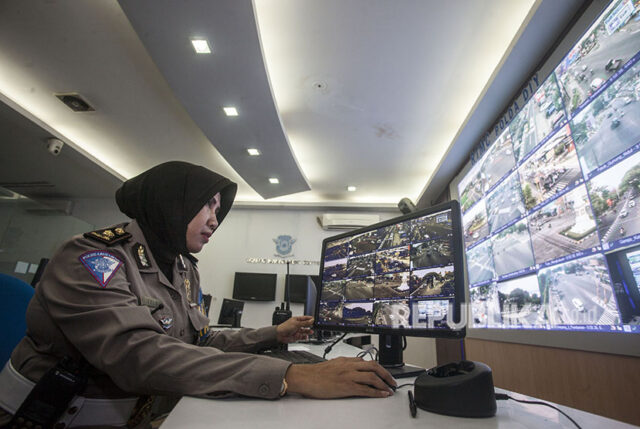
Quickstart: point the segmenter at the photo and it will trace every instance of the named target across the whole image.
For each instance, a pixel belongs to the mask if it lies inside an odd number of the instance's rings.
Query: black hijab
[[[203,167],[180,161],[171,161],[156,166],[125,182],[116,192],[116,203],[122,212],[139,223],[156,261],[165,275],[172,281],[172,263],[179,254],[185,255],[195,262],[196,260],[188,251],[186,241],[187,225],[209,200],[219,191],[221,195],[221,203],[217,219],[220,225],[231,208],[237,189],[237,184],[222,176]]]

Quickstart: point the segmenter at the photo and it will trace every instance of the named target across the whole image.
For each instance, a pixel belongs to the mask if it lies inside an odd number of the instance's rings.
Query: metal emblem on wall
[[[296,240],[296,239],[289,235],[281,235],[273,240],[276,245],[276,251],[277,253],[273,256],[284,257],[293,257],[292,251],[292,247]]]

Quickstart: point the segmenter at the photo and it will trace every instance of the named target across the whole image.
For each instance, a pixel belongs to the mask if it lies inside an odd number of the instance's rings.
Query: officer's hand
[[[387,370],[374,361],[365,361],[360,358],[348,358],[342,357],[321,363],[310,365],[291,365],[286,373],[285,378],[288,384],[288,391],[312,398],[339,398],[352,396],[373,397],[387,397],[393,394],[393,390],[387,385],[396,386],[397,384]]]
[[[313,316],[297,316],[291,318],[277,326],[277,340],[281,343],[291,343],[303,339],[307,339],[309,335],[314,332],[309,328],[313,325]]]

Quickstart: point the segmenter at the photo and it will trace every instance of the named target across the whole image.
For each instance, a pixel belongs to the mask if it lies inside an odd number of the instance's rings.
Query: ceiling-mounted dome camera
[[[415,205],[410,199],[405,197],[401,199],[398,203],[398,207],[403,214],[408,214],[413,212],[417,210],[417,209]]]
[[[57,156],[59,155],[64,145],[64,142],[56,138],[50,138],[48,139],[47,140],[47,149],[52,155]]]

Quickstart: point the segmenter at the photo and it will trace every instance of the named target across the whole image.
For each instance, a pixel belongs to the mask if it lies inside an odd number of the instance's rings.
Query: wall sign
[[[294,256],[292,253],[292,247],[296,240],[296,239],[289,235],[281,235],[273,240],[276,245],[276,252],[277,252],[274,256],[286,258],[284,257],[290,257]]]

